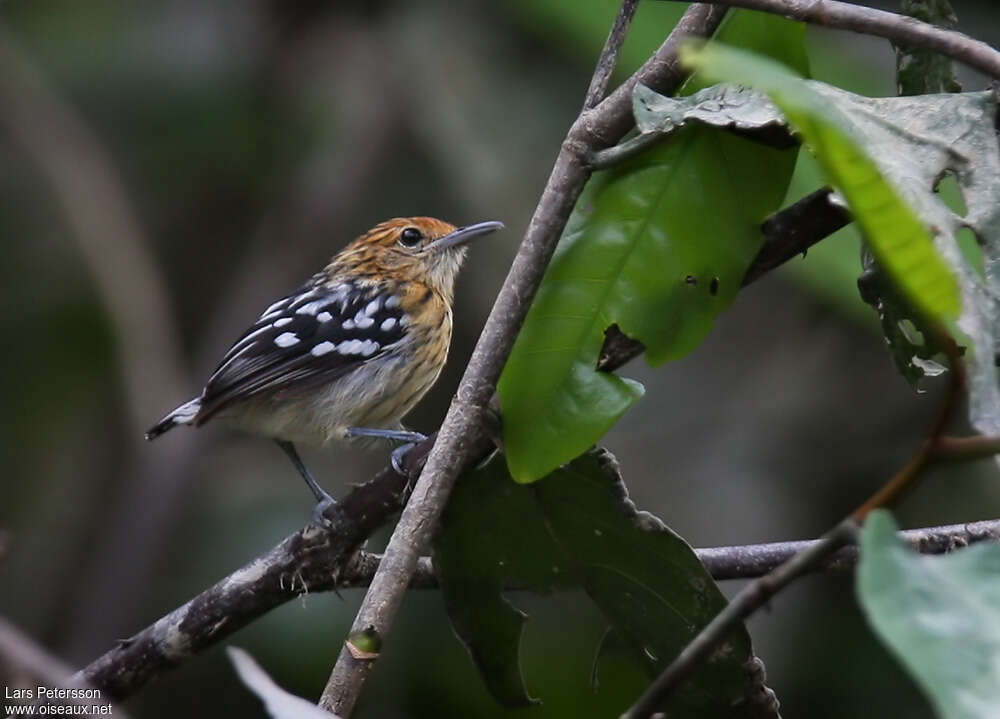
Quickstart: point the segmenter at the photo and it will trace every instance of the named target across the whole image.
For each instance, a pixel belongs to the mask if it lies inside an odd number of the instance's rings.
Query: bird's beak
[[[504,228],[503,223],[496,221],[485,221],[460,228],[450,233],[439,238],[428,245],[428,250],[435,252],[441,251],[455,246],[463,244],[477,237],[491,233]]]

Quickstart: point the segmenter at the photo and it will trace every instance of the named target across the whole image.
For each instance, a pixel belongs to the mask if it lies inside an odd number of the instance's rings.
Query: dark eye
[[[401,232],[399,239],[400,244],[405,247],[412,248],[418,245],[422,241],[423,237],[422,233],[417,229],[413,227],[408,227]]]

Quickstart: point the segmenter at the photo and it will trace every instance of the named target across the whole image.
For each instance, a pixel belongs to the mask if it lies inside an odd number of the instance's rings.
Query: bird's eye
[[[401,232],[399,239],[399,243],[403,246],[409,248],[415,247],[422,241],[423,237],[422,233],[417,229],[413,227],[408,227]]]

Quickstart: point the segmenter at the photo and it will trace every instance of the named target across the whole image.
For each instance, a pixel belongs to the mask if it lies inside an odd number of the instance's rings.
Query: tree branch
[[[329,515],[331,530],[322,532],[310,524],[137,634],[124,641],[81,671],[78,677],[105,691],[109,699],[122,699],[142,688],[146,683],[220,641],[268,611],[303,594],[369,585],[382,557],[354,550],[402,506],[407,479],[388,467],[370,481],[352,490]],[[717,580],[759,577],[819,540],[702,549],[694,550]],[[940,553],[977,541],[1000,540],[1000,520],[902,532],[902,536],[921,553]],[[967,438],[941,438],[929,459],[935,461],[982,458],[1000,452],[1000,437],[971,437]],[[420,558],[409,588],[428,589],[438,586],[429,558]],[[815,569],[832,570],[852,567],[856,550],[844,549],[817,565]],[[405,469],[409,474],[418,470],[433,442],[433,436],[407,453]],[[484,458],[494,447],[485,437],[475,450]]]
[[[928,49],[964,63],[995,79],[1000,79],[1000,53],[988,44],[958,32],[944,29],[906,16],[837,0],[707,0],[714,3],[762,11],[817,25],[885,38],[896,44]]]
[[[605,96],[610,78],[615,68],[620,51],[638,6],[638,0],[622,0],[622,2],[593,74],[584,102],[583,109],[589,110],[596,106]]]
[[[765,274],[798,255],[804,255],[810,247],[852,222],[848,209],[829,200],[834,191],[828,187],[823,187],[802,198],[795,203],[773,214],[764,221],[761,228],[766,240],[763,246],[744,276],[742,286],[747,286]]]
[[[582,158],[591,151],[618,141],[631,124],[631,92],[638,81],[663,91],[675,87],[684,75],[676,54],[683,38],[711,35],[724,13],[704,4],[692,5],[653,57],[631,78],[597,106],[582,113],[570,128],[511,268],[487,320],[425,466],[389,542],[386,552],[352,627],[352,632],[367,631],[384,639],[392,625],[423,546],[430,537],[459,473],[469,465],[475,440],[483,431],[481,418],[493,394],[497,380],[564,227],[590,173]],[[374,659],[356,659],[344,645],[322,695],[320,706],[342,717],[351,714]]]
[[[768,573],[798,554],[815,546],[822,540],[800,540],[757,544],[715,547],[694,549],[695,554],[716,581],[756,578]],[[943,554],[980,542],[1000,542],[1000,519],[901,531],[898,536],[918,553],[931,555]],[[364,587],[369,584],[381,559],[380,555],[360,551],[345,569],[336,588]],[[848,571],[854,567],[858,559],[857,546],[845,546],[809,569],[813,571],[832,572]],[[439,589],[439,584],[431,558],[426,556],[420,558],[409,589]],[[525,588],[518,585],[505,586],[505,591],[517,591]],[[335,587],[312,586],[310,591],[326,591]]]

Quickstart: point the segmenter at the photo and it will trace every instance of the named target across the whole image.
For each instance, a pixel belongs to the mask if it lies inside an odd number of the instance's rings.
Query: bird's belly
[[[315,446],[346,438],[347,430],[352,427],[384,428],[397,429],[401,420],[434,383],[441,370],[427,363],[414,362],[402,354],[376,360],[325,385],[303,393],[283,392],[252,398],[226,413],[225,419],[245,431],[298,443]]]

